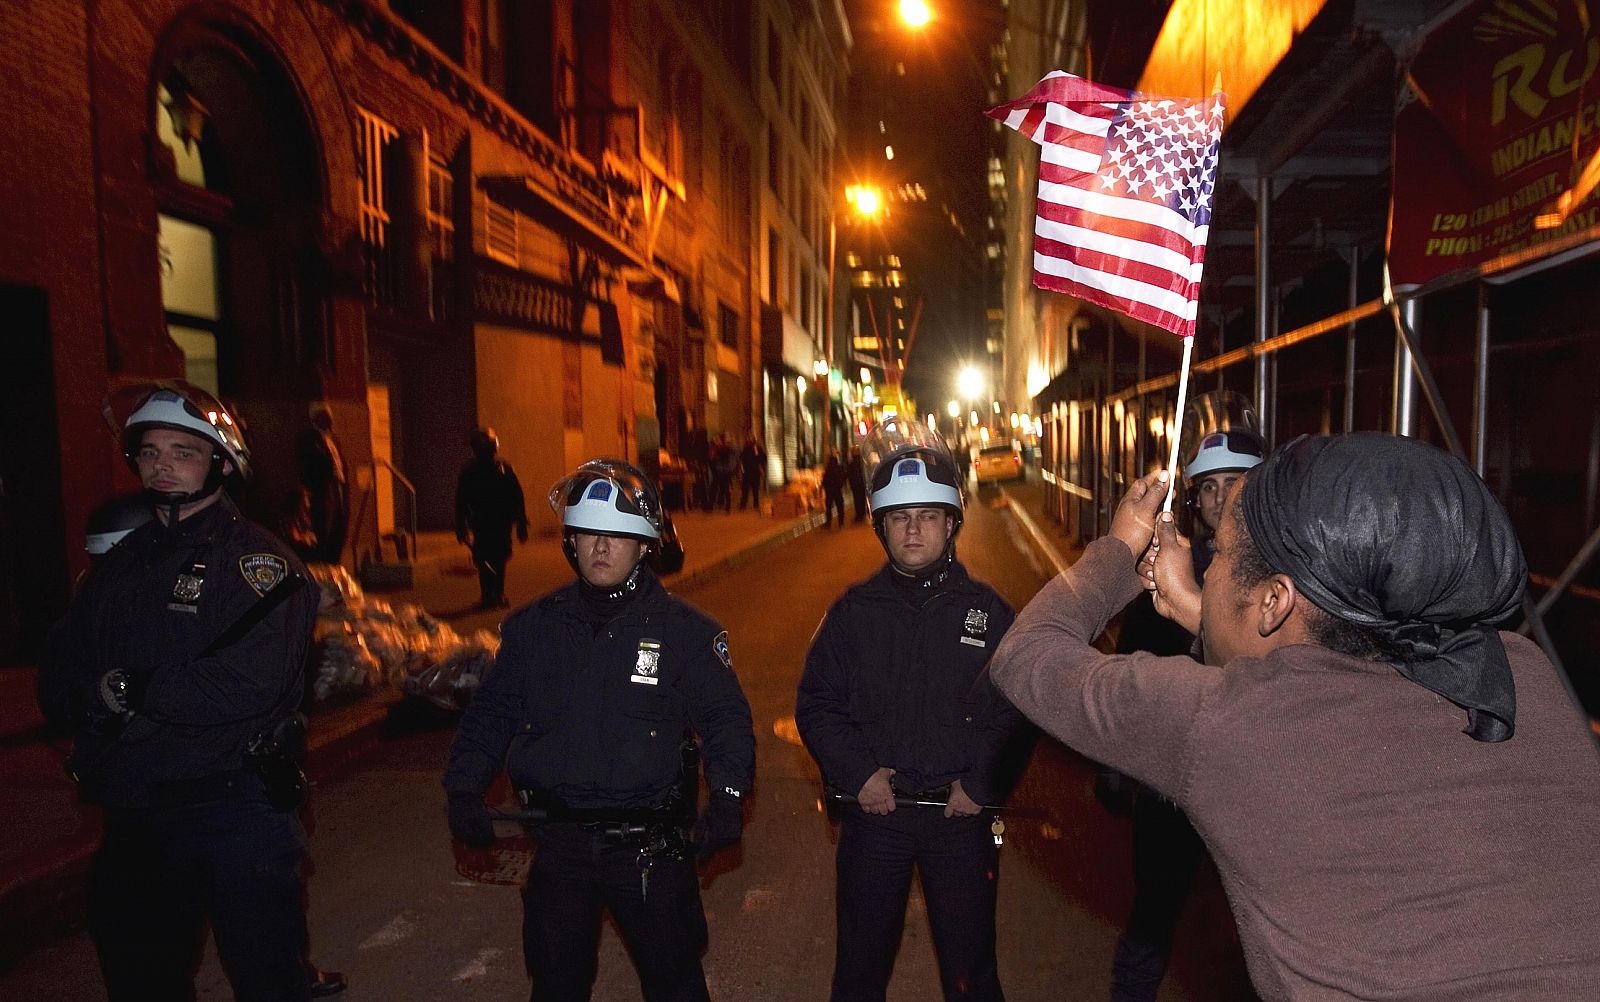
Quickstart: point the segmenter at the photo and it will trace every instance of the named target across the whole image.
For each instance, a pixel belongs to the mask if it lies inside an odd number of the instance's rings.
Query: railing
[[[367,551],[361,563],[386,563],[383,547],[386,540],[394,544],[396,563],[409,563],[415,555],[417,534],[417,491],[412,482],[387,459],[375,458],[368,464],[371,475],[370,481],[357,507],[357,520],[351,535],[351,539],[360,540],[369,508],[377,528],[378,543],[376,549]],[[390,508],[390,529],[385,531],[381,507],[387,499]],[[387,483],[381,482],[378,475],[380,466],[389,476]],[[397,497],[396,485],[404,490]],[[404,497],[403,518],[400,501]]]

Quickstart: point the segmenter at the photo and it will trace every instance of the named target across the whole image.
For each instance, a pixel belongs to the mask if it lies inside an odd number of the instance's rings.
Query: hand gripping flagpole
[[[1163,512],[1171,513],[1178,478],[1176,472],[1179,459],[1179,451],[1186,408],[1186,399],[1194,337],[1193,334],[1183,337],[1183,343],[1174,429],[1171,439],[1171,446],[1167,468],[1169,472],[1169,489],[1163,505]]]

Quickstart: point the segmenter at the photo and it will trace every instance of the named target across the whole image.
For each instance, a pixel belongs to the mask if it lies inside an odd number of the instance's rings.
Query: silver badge
[[[963,626],[963,636],[959,639],[962,644],[981,647],[986,647],[986,640],[988,613],[978,609],[969,609],[966,614]]]
[[[168,610],[192,613],[198,613],[198,600],[201,595],[207,566],[201,563],[194,563],[187,571],[180,573],[175,581],[167,606]]]
[[[657,674],[659,669],[661,644],[657,641],[641,638],[636,656],[636,660],[630,682],[652,685],[658,684]]]

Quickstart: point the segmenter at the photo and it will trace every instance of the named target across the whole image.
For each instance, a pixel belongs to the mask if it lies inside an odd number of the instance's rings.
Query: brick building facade
[[[381,553],[391,528],[447,528],[470,429],[492,424],[524,482],[537,528],[555,529],[542,489],[583,457],[615,453],[653,465],[661,448],[678,454],[697,429],[736,436],[766,431],[762,303],[799,313],[767,293],[769,203],[760,194],[774,99],[758,90],[770,52],[789,65],[794,45],[830,66],[834,85],[807,105],[831,129],[833,95],[842,87],[849,34],[837,5],[773,0],[559,2],[372,0],[99,0],[95,4],[24,2],[0,11],[0,61],[10,99],[1,113],[0,288],[9,320],[0,363],[7,385],[0,452],[0,665],[30,658],[81,565],[84,518],[111,491],[133,487],[100,414],[106,391],[126,381],[180,376],[213,389],[244,416],[256,464],[247,504],[267,522],[281,524],[295,494],[293,445],[312,401],[330,402],[350,479],[354,563]],[[794,158],[832,157],[830,143],[790,150]],[[806,164],[808,177],[831,178],[831,163]]]

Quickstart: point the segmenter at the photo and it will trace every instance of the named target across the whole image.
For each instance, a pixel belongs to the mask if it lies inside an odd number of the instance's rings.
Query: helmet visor
[[[547,501],[567,529],[652,539],[660,538],[661,510],[658,494],[646,475],[632,464],[616,459],[596,459],[583,464],[571,475],[557,482],[550,490]]]

